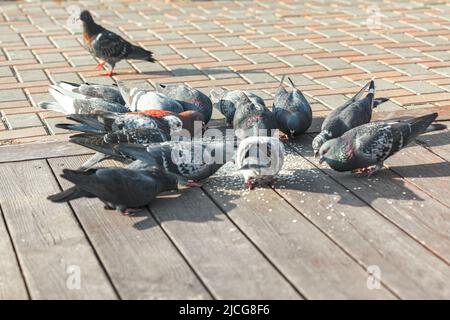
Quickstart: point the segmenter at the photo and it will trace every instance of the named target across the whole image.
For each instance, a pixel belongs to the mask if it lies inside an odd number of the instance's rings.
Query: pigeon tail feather
[[[75,186],[72,187],[66,190],[53,195],[48,196],[47,199],[53,202],[59,203],[63,202],[67,202],[73,200],[86,196],[86,192],[84,192]]]
[[[153,56],[153,54],[152,52],[140,47],[136,46],[132,46],[131,51],[127,58],[132,59],[143,60],[151,62],[155,62],[156,61]]]

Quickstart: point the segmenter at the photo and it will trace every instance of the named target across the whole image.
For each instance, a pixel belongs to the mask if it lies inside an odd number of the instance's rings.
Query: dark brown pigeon
[[[80,13],[80,19],[83,24],[83,36],[84,42],[87,48],[92,55],[103,61],[97,65],[97,69],[101,67],[107,62],[112,68],[107,72],[106,76],[112,76],[116,63],[124,59],[130,59],[143,60],[151,62],[155,62],[152,52],[132,44],[113,32],[106,29],[94,21],[89,11],[85,10]]]

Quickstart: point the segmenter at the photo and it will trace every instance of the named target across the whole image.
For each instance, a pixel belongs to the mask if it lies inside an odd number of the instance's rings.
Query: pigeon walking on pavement
[[[105,205],[105,209],[115,209],[125,214],[130,214],[151,203],[154,198],[160,193],[165,191],[176,190],[178,185],[177,177],[157,169],[149,170],[133,170],[125,168],[99,168],[84,171],[64,169],[61,176],[75,185],[66,190],[48,197],[50,201],[59,203],[71,201],[82,197],[93,198],[99,198]]]
[[[89,52],[95,57],[99,58],[102,62],[97,65],[97,69],[103,66],[107,62],[112,68],[105,74],[112,77],[116,63],[124,59],[130,59],[143,60],[151,62],[155,62],[152,52],[138,46],[132,44],[113,32],[106,29],[94,21],[89,11],[85,10],[80,13],[80,19],[83,24],[83,36],[84,42]]]
[[[301,91],[296,88],[291,78],[288,78],[292,85],[294,91],[290,92],[283,86],[284,79],[284,75],[281,80],[280,85],[275,94],[273,107],[273,111],[276,121],[278,129],[290,138],[294,138],[298,135],[304,133],[310,126],[312,122],[312,111],[309,103],[301,92]]]
[[[351,129],[366,123],[370,122],[372,114],[372,110],[382,103],[390,100],[386,98],[374,98],[375,92],[375,82],[372,80],[363,87],[359,92],[343,105],[334,110],[329,113],[322,124],[321,131],[313,140],[312,145],[315,155],[317,156],[320,148],[326,141],[340,136]],[[367,88],[368,92],[366,96],[362,97]]]
[[[182,106],[185,111],[189,110],[193,110],[202,113],[206,124],[210,121],[212,113],[212,103],[208,96],[198,90],[186,85],[182,84],[159,84],[155,87],[157,91],[169,97],[178,101]]]
[[[419,134],[429,131],[439,130],[443,129],[442,125],[432,125],[432,123],[437,117],[438,113],[432,113],[421,117],[411,118],[406,120],[380,121],[373,122],[362,125],[345,132],[342,136],[326,141],[321,147],[319,151],[320,158],[319,162],[321,163],[325,161],[331,168],[337,171],[352,171],[356,173],[369,172],[367,173],[372,174],[383,167],[383,163],[386,159],[394,154],[414,140]]]
[[[211,100],[214,108],[224,115],[226,120],[227,125],[232,126],[236,109],[241,105],[244,96],[245,96],[256,105],[260,105],[265,106],[264,100],[260,97],[253,93],[247,91],[235,90],[223,90],[213,89],[210,93]]]

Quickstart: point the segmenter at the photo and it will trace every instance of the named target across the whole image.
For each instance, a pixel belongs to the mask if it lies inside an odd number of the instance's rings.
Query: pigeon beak
[[[324,157],[320,157],[319,162],[319,164],[321,164],[325,161]]]
[[[314,157],[317,158],[319,154],[319,150],[314,150]]]

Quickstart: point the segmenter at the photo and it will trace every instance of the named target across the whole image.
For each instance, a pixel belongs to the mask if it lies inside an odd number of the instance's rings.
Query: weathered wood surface
[[[217,177],[208,182],[205,187],[208,193],[236,224],[260,249],[267,257],[296,287],[305,297],[310,299],[379,298],[389,299],[395,297],[384,288],[380,290],[368,290],[366,283],[368,275],[366,271],[322,233],[304,217],[271,189],[262,188],[252,191],[242,190],[243,179],[235,179],[227,177]]]
[[[241,177],[225,170],[205,183],[204,188],[184,190],[160,196],[148,209],[132,217],[125,217],[114,211],[105,210],[102,203],[95,199],[79,199],[67,204],[54,204],[44,199],[49,195],[69,187],[70,183],[58,177],[63,168],[77,168],[92,151],[64,142],[0,146],[0,253],[0,298],[31,299],[66,298],[146,299],[275,298],[302,299],[345,298],[384,299],[450,298],[450,228],[448,191],[450,186],[450,138],[447,130],[419,136],[418,143],[406,148],[388,160],[384,169],[369,179],[365,176],[338,173],[318,164],[311,152],[311,137],[305,136],[287,146],[288,154],[284,169],[273,188],[266,187],[250,192],[243,189]],[[71,265],[79,266],[81,271],[81,290],[69,290],[67,268]],[[367,285],[370,278],[367,268],[380,268],[381,289],[371,291]],[[378,113],[373,117],[379,119],[430,113],[432,108],[420,112]],[[449,115],[444,111],[440,117],[445,122]],[[101,165],[118,165],[110,160]]]
[[[25,283],[17,260],[15,254],[6,226],[2,217],[0,217],[0,252],[1,256],[0,263],[0,300],[19,299],[27,299],[28,295]],[[1,207],[0,209],[0,214],[2,214]]]
[[[36,160],[17,163],[0,164],[1,177],[0,182],[0,204],[13,241],[32,299],[79,299],[94,298],[115,299],[116,295],[107,278],[96,256],[68,206],[55,204],[47,200],[47,196],[60,190],[48,165],[45,160]],[[72,266],[80,271],[81,287],[67,285],[73,272]]]
[[[143,211],[138,216],[126,217],[115,211],[105,210],[102,203],[96,199],[80,199],[70,202],[80,222],[101,260],[108,274],[122,299],[206,299],[211,297],[199,281],[199,280],[155,221],[148,211]],[[77,168],[88,158],[84,156],[49,159],[49,162],[64,190],[72,185],[69,182],[59,177],[63,168]],[[108,166],[116,165],[111,161],[106,161],[101,165]],[[61,207],[67,207],[64,203]]]
[[[421,297],[432,298],[450,298],[450,288],[446,284],[450,279],[450,267],[445,263],[400,229],[390,223],[377,212],[352,193],[351,189],[345,188],[307,161],[296,158],[295,174],[297,178],[285,181],[281,185],[276,185],[279,192],[285,199],[298,209],[319,228],[329,235],[338,245],[366,267],[373,265],[378,266],[382,272],[382,282],[400,297],[413,299]],[[297,154],[311,158],[313,154],[309,143],[291,145]],[[412,259],[421,263],[411,263]]]

